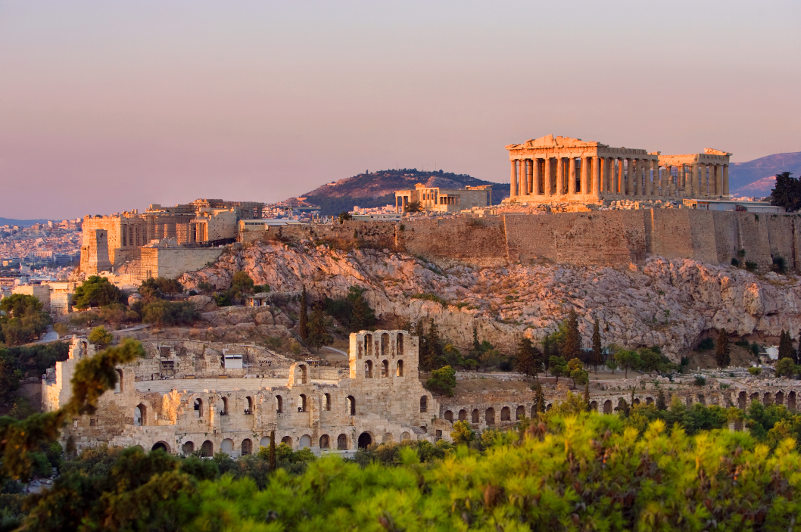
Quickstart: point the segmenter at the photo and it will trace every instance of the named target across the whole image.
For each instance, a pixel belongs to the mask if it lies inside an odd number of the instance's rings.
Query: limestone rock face
[[[343,296],[351,285],[363,287],[378,316],[411,321],[434,319],[442,335],[463,349],[470,344],[474,326],[480,338],[511,352],[522,334],[538,340],[556,328],[572,307],[577,313],[585,347],[589,345],[594,318],[600,319],[602,342],[630,347],[657,345],[674,360],[691,347],[705,330],[724,328],[737,335],[778,336],[782,329],[795,332],[801,320],[801,278],[772,274],[760,276],[733,267],[708,265],[694,260],[650,258],[641,267],[633,264],[626,268],[576,266],[557,264],[490,266],[482,267],[443,263],[436,264],[401,253],[374,249],[336,250],[323,246],[256,243],[225,252],[214,265],[182,276],[180,280],[189,290],[204,281],[225,289],[235,271],[242,269],[258,284],[269,284],[273,292],[298,292],[304,284],[311,295]],[[254,326],[293,327],[292,321],[285,314],[268,309],[247,318],[239,307],[203,314],[215,328],[251,320]]]

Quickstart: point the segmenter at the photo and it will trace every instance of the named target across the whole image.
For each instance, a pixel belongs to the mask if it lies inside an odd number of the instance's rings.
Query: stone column
[[[518,196],[522,196],[525,195],[525,159],[520,159],[518,162],[518,178],[517,182]]]
[[[592,183],[591,190],[587,191],[590,192],[596,197],[599,198],[602,196],[601,191],[601,159],[595,155],[592,159]]]
[[[532,160],[532,194],[537,195],[541,194],[542,192],[539,187],[540,177],[539,159],[535,157]]]
[[[720,196],[723,194],[722,173],[722,165],[718,164],[713,166],[714,170],[715,180],[715,196]]]
[[[533,191],[533,168],[535,161],[534,159],[527,159],[526,162],[526,192],[525,190],[526,195],[531,195]]]
[[[621,157],[616,159],[618,166],[618,180],[617,193],[622,196],[626,194],[625,185],[624,167],[625,159]]]
[[[693,194],[696,197],[700,197],[701,185],[701,173],[700,166],[697,162],[693,164],[692,168]]]
[[[556,195],[562,195],[564,190],[564,166],[563,161],[561,156],[555,158],[556,168]]]
[[[644,166],[646,195],[649,196],[653,196],[654,192],[653,179],[652,175],[653,171],[653,160],[647,160]]]
[[[729,197],[729,176],[728,171],[729,167],[728,164],[724,164],[722,172],[723,172],[723,188],[722,193],[725,197]]]
[[[568,194],[572,196],[576,194],[576,161],[575,157],[571,155],[569,158],[568,165],[569,170],[568,173]]]
[[[589,180],[589,166],[588,162],[589,160],[586,156],[582,155],[580,159],[580,193],[586,195],[590,189]]]
[[[517,195],[517,185],[516,181],[517,179],[516,164],[516,160],[511,160],[511,167],[510,190],[510,199],[514,199]]]
[[[553,185],[552,180],[553,170],[552,163],[553,159],[549,156],[544,159],[544,194],[551,197]]]

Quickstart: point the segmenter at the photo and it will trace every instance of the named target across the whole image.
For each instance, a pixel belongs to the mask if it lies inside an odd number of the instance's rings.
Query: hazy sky
[[[70,217],[188,201],[198,197],[276,201],[363,171],[398,167],[439,168],[497,181],[509,181],[505,145],[550,133],[670,153],[688,153],[711,146],[732,151],[737,162],[773,153],[801,150],[801,1],[682,1],[418,2],[132,0],[128,1],[0,0],[0,217]]]

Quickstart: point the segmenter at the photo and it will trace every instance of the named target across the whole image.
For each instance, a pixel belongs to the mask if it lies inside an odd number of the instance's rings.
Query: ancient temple
[[[576,138],[548,135],[519,144],[507,145],[511,164],[510,201],[534,203],[577,202],[595,203],[605,200],[628,199],[669,199],[725,197],[729,194],[728,168],[730,153],[706,147],[703,153],[680,155],[663,155],[659,152],[649,152],[644,149],[611,147],[596,141],[586,141]]]

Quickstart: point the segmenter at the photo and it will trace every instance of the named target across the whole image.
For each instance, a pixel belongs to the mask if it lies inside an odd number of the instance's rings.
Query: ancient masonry
[[[605,200],[627,199],[704,198],[729,196],[728,168],[730,153],[706,147],[703,153],[680,155],[665,155],[640,149],[611,147],[596,141],[583,141],[577,138],[548,135],[540,138],[506,146],[511,164],[510,201],[533,203],[572,202],[595,203]]]
[[[350,335],[349,368],[343,375],[335,368],[316,368],[302,362],[293,362],[255,346],[212,346],[205,342],[175,341],[146,346],[147,358],[118,368],[119,384],[101,396],[96,414],[77,418],[63,436],[73,439],[78,450],[104,444],[115,446],[137,445],[184,455],[198,452],[207,457],[221,451],[234,457],[251,453],[269,445],[270,434],[295,449],[308,448],[317,453],[333,451],[347,452],[376,443],[418,440],[449,439],[454,421],[467,420],[475,430],[510,427],[519,419],[536,415],[534,392],[517,377],[507,374],[502,378],[518,380],[516,391],[500,390],[481,374],[469,374],[459,379],[483,379],[482,391],[437,400],[421,385],[418,373],[418,339],[406,332],[377,330],[354,333]],[[665,381],[663,390],[687,402],[746,408],[752,401],[784,405],[795,412],[801,384],[795,381],[779,380],[759,383],[734,383],[728,388],[702,390]],[[69,383],[78,361],[94,354],[94,347],[83,338],[74,338],[68,359],[52,367],[42,379],[43,410],[53,411],[70,399]],[[606,414],[624,408],[628,402],[654,404],[660,390],[653,384],[630,391],[593,390],[590,407]],[[564,390],[546,387],[546,409],[564,396]]]
[[[207,262],[215,260],[219,253],[209,250],[166,255],[163,249],[201,249],[213,244],[233,241],[237,234],[237,223],[240,218],[260,218],[263,204],[255,202],[233,202],[216,199],[198,199],[191,203],[169,207],[153,204],[143,214],[135,211],[109,216],[86,216],[83,221],[80,271],[88,275],[106,271],[113,271],[129,261],[141,260],[142,278],[170,275],[170,267],[159,263],[188,262],[190,267],[198,263],[198,268]]]
[[[458,212],[462,210],[468,210],[474,207],[484,207],[491,204],[492,185],[467,186],[463,189],[448,189],[437,187],[428,187],[423,184],[417,183],[413,189],[395,191],[395,208],[397,212],[404,212],[410,203],[419,203],[421,210],[435,212]]]

